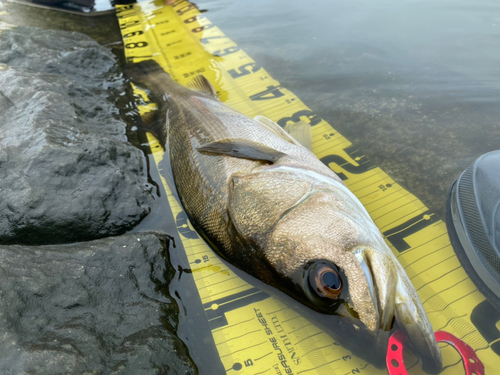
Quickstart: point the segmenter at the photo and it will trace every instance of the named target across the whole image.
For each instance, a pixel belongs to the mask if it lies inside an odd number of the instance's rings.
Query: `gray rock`
[[[168,284],[175,273],[168,260],[169,236],[157,233],[142,233],[98,240],[80,244],[36,247],[20,246],[0,246],[0,310],[0,374],[196,374],[197,370],[185,346],[175,334],[178,322],[178,307],[169,293]]]
[[[125,233],[148,214],[155,202],[146,179],[144,154],[126,141],[126,125],[114,103],[125,90],[124,82],[117,70],[115,58],[111,52],[83,34],[23,27],[0,32],[0,87],[0,244],[52,244],[87,240]]]

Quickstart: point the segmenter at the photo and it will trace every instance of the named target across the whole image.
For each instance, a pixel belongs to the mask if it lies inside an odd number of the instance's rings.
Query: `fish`
[[[126,66],[125,72],[134,84],[149,90],[149,96],[159,107],[154,118],[146,121],[145,126],[157,136],[169,154],[173,177],[179,198],[193,226],[201,236],[223,259],[252,276],[288,295],[306,309],[313,312],[327,332],[344,347],[378,367],[384,367],[389,336],[398,328],[407,335],[410,349],[419,357],[423,371],[435,375],[442,370],[442,359],[432,327],[417,293],[404,269],[385,242],[379,230],[362,204],[335,173],[273,121],[262,116],[252,119],[221,102],[214,87],[202,74],[184,86],[176,83],[154,59]]]

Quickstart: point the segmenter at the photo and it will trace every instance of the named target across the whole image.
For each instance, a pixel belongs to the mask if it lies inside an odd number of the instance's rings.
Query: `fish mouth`
[[[419,358],[423,370],[429,374],[438,374],[442,369],[442,359],[440,350],[436,342],[434,332],[418,296],[406,273],[402,267],[388,256],[374,250],[366,249],[355,253],[356,258],[359,262],[367,280],[374,305],[377,312],[377,324],[374,333],[377,352],[385,358],[388,348],[389,336],[399,328],[408,336],[407,347]]]

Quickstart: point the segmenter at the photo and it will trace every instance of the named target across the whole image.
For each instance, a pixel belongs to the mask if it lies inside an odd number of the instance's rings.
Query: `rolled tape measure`
[[[233,108],[249,116],[264,115],[281,125],[302,120],[311,124],[313,131],[313,152],[340,177],[365,206],[408,274],[418,292],[435,331],[444,330],[453,334],[473,348],[491,374],[500,362],[500,314],[493,310],[462,269],[449,242],[445,224],[421,202],[376,166],[359,150],[271,76],[228,37],[190,2],[179,0],[168,6],[159,1],[117,6],[117,15],[122,32],[127,62],[137,62],[153,58],[179,83],[184,84],[199,73],[205,75],[215,87],[221,100]],[[192,228],[171,187],[161,178],[191,267],[194,280],[222,363],[227,373],[256,374],[385,374],[386,370],[379,370],[355,356],[310,322],[278,300],[242,280],[224,265]],[[454,375],[464,373],[460,357],[452,347],[443,344],[444,374]],[[157,166],[163,159],[164,151],[155,138],[148,133],[149,142]],[[405,361],[410,374],[423,374],[414,356]],[[140,107],[141,114],[154,109],[154,104],[148,102],[146,94],[135,87],[136,94],[142,97],[145,105]]]

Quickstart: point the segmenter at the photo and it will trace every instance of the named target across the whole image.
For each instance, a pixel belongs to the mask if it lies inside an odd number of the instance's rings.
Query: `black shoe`
[[[500,150],[487,153],[478,158],[471,166],[466,169],[452,186],[447,200],[446,215],[447,227],[451,242],[459,260],[472,281],[496,309],[500,311]]]

